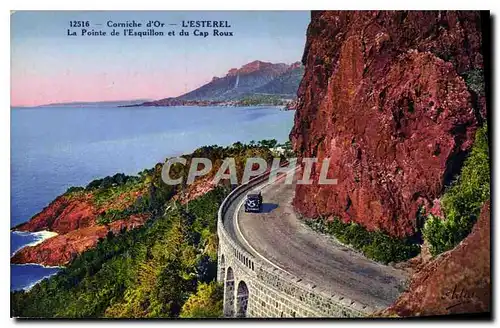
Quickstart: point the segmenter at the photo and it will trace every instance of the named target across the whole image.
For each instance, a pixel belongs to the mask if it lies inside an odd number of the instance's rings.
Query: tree
[[[484,202],[490,198],[490,173],[488,132],[486,124],[476,132],[475,142],[470,153],[463,166],[460,175],[446,191],[441,200],[441,203],[445,218],[441,218],[429,215],[423,229],[424,238],[429,242],[431,254],[435,255],[451,249],[454,247],[470,233],[480,213],[481,208]]]

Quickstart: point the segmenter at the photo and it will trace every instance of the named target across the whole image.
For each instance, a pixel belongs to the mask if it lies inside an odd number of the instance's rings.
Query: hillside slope
[[[216,103],[242,100],[253,97],[260,96],[275,96],[290,99],[295,98],[298,87],[303,75],[303,68],[300,63],[296,63],[289,65],[281,63],[275,64],[267,62],[258,61],[254,61],[245,65],[238,69],[234,68],[229,70],[225,76],[221,77],[214,77],[212,81],[196,89],[178,97],[166,98],[155,101],[146,102],[141,105],[146,106],[166,106],[190,104]]]
[[[230,146],[205,146],[197,149],[191,154],[182,155],[186,160],[186,165],[171,167],[171,178],[181,177],[184,183],[180,185],[168,185],[162,181],[162,163],[142,171],[136,176],[127,176],[120,173],[90,182],[87,186],[70,188],[29,221],[17,226],[13,230],[34,232],[44,230],[56,231],[58,235],[34,246],[27,246],[16,252],[10,262],[17,264],[34,263],[65,266],[57,274],[38,283],[30,289],[11,292],[11,316],[18,317],[51,318],[154,318],[185,317],[220,317],[222,313],[222,285],[216,282],[217,242],[216,222],[219,206],[231,189],[227,179],[214,184],[213,180],[224,158],[234,158],[237,177],[241,180],[246,160],[251,157],[260,157],[271,163],[274,157],[270,147],[274,140],[262,140],[256,144],[244,144],[237,142]],[[208,174],[195,180],[193,184],[186,184],[191,159],[199,157],[210,159],[214,166]]]
[[[257,93],[269,94],[288,95],[296,95],[299,84],[304,74],[304,67],[298,62],[293,64],[282,74],[278,76],[264,85],[255,89],[254,92]]]

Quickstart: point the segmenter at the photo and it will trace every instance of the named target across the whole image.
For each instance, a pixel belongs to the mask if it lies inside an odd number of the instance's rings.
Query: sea
[[[276,139],[280,142],[286,141],[293,125],[294,111],[284,111],[275,107],[115,107],[94,105],[89,107],[75,106],[50,106],[27,108],[11,108],[11,227],[27,221],[51,202],[54,198],[63,193],[71,186],[84,186],[92,180],[119,173],[134,175],[146,168],[150,168],[169,157],[191,152],[196,148],[207,145],[217,145],[226,146],[238,141],[245,143],[253,140]],[[30,288],[40,281],[58,272],[60,268],[33,264],[21,265],[11,265],[11,291]],[[11,255],[24,246],[36,244],[53,235],[49,232],[30,233],[11,232]]]

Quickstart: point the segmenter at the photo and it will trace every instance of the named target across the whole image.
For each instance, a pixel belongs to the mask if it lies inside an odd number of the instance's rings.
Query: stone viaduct
[[[224,226],[225,220],[229,220],[232,213],[228,210],[234,202],[240,201],[247,191],[267,181],[269,172],[251,180],[248,184],[239,186],[232,191],[224,201],[219,209],[218,216],[218,236],[219,240],[218,253],[218,269],[217,278],[224,286],[224,317],[265,317],[270,318],[289,317],[363,317],[376,310],[352,300],[342,295],[327,293],[313,284],[304,282],[300,277],[295,277],[272,265],[261,258],[253,255],[242,247],[239,242],[231,238]]]

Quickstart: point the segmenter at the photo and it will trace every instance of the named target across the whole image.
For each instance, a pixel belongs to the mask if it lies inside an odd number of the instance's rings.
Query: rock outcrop
[[[82,253],[88,249],[95,247],[101,238],[105,238],[110,231],[116,234],[120,233],[123,229],[132,229],[141,226],[147,220],[147,216],[133,216],[125,220],[117,220],[108,225],[94,225],[76,229],[67,233],[52,237],[34,246],[27,246],[16,252],[11,259],[11,263],[15,264],[34,263],[49,266],[61,266],[66,265],[74,259],[77,255]]]
[[[401,295],[395,303],[380,315],[387,316],[423,316],[467,313],[490,312],[491,283],[490,270],[490,231],[490,201],[483,206],[480,217],[468,237],[453,249],[440,255],[426,264],[414,275],[407,291]]]
[[[95,221],[97,216],[97,209],[91,203],[89,197],[83,198],[69,198],[65,196],[59,196],[39,213],[34,216],[31,220],[16,227],[13,229],[20,231],[33,232],[47,230],[55,232],[59,234],[65,234],[77,229],[89,227],[95,225]]]
[[[298,185],[294,202],[295,209],[306,217],[336,215],[347,221],[356,221],[371,230],[380,229],[394,236],[413,235],[416,227],[416,214],[422,205],[428,212],[452,178],[458,173],[464,158],[472,144],[475,132],[485,114],[483,95],[465,82],[464,77],[471,72],[482,72],[483,62],[481,51],[481,18],[479,12],[465,12],[329,11],[314,12],[308,29],[306,46],[302,61],[306,68],[298,93],[298,103],[294,126],[290,135],[294,148],[300,157],[317,157],[320,163],[325,158],[331,159],[328,177],[338,179],[337,185]],[[316,165],[312,172],[313,180],[317,180],[320,174],[320,165]]]
[[[286,64],[282,63],[275,63],[277,64],[256,60],[251,62],[244,65],[239,69],[234,68],[229,70],[226,76],[234,76],[240,74],[248,74],[260,71],[266,71],[273,72],[277,75],[284,73],[290,66]]]

